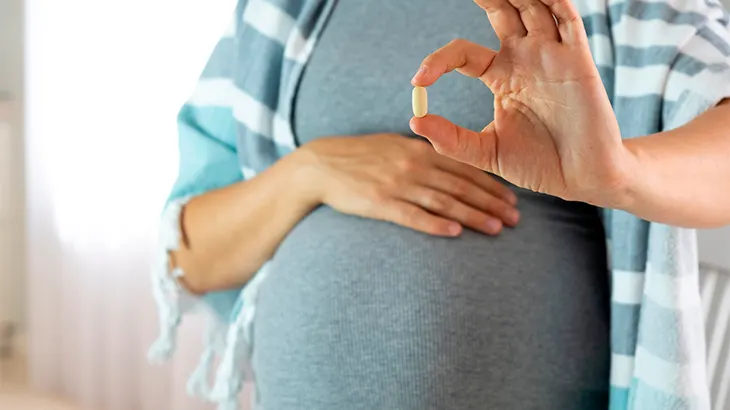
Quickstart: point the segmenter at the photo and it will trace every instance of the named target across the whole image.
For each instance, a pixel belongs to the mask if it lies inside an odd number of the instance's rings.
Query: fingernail
[[[421,66],[415,74],[412,79],[411,82],[415,82],[417,79],[419,77],[425,74],[427,69],[426,68],[425,66]]]
[[[460,234],[462,229],[460,224],[456,223],[452,223],[454,224],[450,224],[448,227],[449,234],[453,235],[451,236],[456,236]]]
[[[507,197],[508,202],[512,205],[516,205],[518,201],[518,200],[517,196],[513,193],[509,193]]]
[[[488,219],[485,224],[486,228],[487,231],[494,234],[498,233],[502,228],[502,223],[499,221],[495,219]]]

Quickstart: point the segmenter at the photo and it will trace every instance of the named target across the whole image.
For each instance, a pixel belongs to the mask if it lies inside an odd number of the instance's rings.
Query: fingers
[[[501,191],[495,186],[485,183],[488,188],[481,186],[472,179],[475,176],[462,176],[455,173],[443,171],[439,169],[431,169],[418,176],[420,183],[441,193],[447,194],[455,201],[459,201],[487,215],[498,218],[503,224],[513,227],[518,223],[520,215],[513,203],[506,199],[508,194],[502,193],[503,197],[493,191]],[[444,158],[445,160],[484,175],[494,183],[514,196],[508,189],[487,176],[484,172],[472,167]],[[456,219],[468,226],[478,229],[470,224],[468,220]],[[444,214],[443,216],[452,217],[453,215]]]
[[[462,227],[459,223],[430,213],[418,206],[404,201],[393,199],[378,205],[379,210],[376,218],[387,221],[403,226],[431,235],[449,237],[459,236],[462,231]]]
[[[550,10],[557,20],[558,28],[562,42],[568,44],[576,44],[587,43],[587,37],[581,15],[571,0],[541,0]]]
[[[478,5],[486,11],[494,29],[501,41],[527,35],[532,35],[555,41],[561,41],[568,44],[582,42],[585,36],[585,32],[580,14],[570,0],[474,0]],[[553,15],[557,21],[557,31],[555,22]]]
[[[549,41],[569,43],[585,43],[587,39],[581,16],[570,0],[475,0],[487,13],[494,29],[502,42],[508,39],[523,37],[529,35]],[[462,39],[456,39],[427,57],[423,62],[412,80],[412,85],[426,87],[432,85],[441,76],[454,70],[471,77],[483,78],[498,52]]]
[[[496,136],[487,128],[481,133],[458,126],[442,117],[434,115],[427,115],[421,118],[412,118],[410,122],[411,130],[416,134],[427,138],[432,144],[437,152],[453,159],[499,175],[497,167]]]
[[[479,210],[458,200],[453,196],[443,192],[420,185],[410,185],[401,190],[400,194],[403,199],[416,205],[432,213],[460,223],[477,231],[485,233],[489,235],[495,235],[502,231],[503,225],[502,221],[495,216]]]
[[[483,76],[490,66],[497,52],[486,47],[461,39],[457,39],[436,51],[424,59],[420,68],[412,80],[413,85],[425,87],[432,85],[443,75],[454,70],[471,77],[479,78]]]
[[[551,41],[560,41],[560,37],[555,19],[547,6],[539,0],[508,0],[518,11],[522,21],[527,30],[529,36],[539,37]]]
[[[454,160],[442,155],[437,155],[436,163],[439,168],[461,177],[476,184],[479,187],[510,205],[516,205],[518,199],[515,193],[510,190],[507,186],[497,181],[494,177],[480,169],[474,167]]]
[[[499,39],[503,42],[511,38],[522,37],[527,34],[527,30],[520,16],[520,13],[506,0],[474,0],[487,13],[489,20]]]

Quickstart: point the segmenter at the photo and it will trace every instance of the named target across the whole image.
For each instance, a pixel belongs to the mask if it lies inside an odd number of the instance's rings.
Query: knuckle
[[[425,151],[428,146],[428,145],[425,141],[418,139],[412,138],[408,138],[405,142],[407,148],[411,151],[419,152],[420,153]]]
[[[465,152],[469,150],[472,140],[467,133],[465,129],[458,127],[454,124],[452,124],[453,132],[457,137],[456,139],[455,146],[457,150]],[[481,152],[480,150],[476,152]]]
[[[420,164],[425,160],[423,159],[427,159],[434,154],[434,151],[430,144],[420,143],[413,147],[413,155],[412,160],[416,161]]]
[[[426,206],[430,209],[439,212],[443,212],[447,211],[453,207],[453,199],[446,195],[439,193],[433,192],[425,197]]]
[[[407,156],[400,160],[398,164],[400,170],[404,172],[409,173],[417,171],[420,166],[419,162],[416,157],[411,156]]]
[[[422,63],[422,66],[431,66],[434,62],[437,57],[438,50],[437,52],[432,53],[425,57]]]
[[[403,225],[408,226],[416,226],[418,219],[415,209],[403,207],[401,207],[395,210],[395,216],[396,220]]]
[[[399,174],[395,173],[389,173],[391,174],[384,175],[382,181],[383,187],[380,189],[384,189],[391,190],[398,189],[398,187],[402,185],[402,178]]]
[[[402,216],[405,222],[409,224],[410,225],[418,225],[420,221],[419,220],[419,215],[416,209],[410,208],[405,210],[404,209]]]
[[[424,144],[424,141],[420,139],[407,137],[405,138],[405,142],[409,147],[413,148],[411,147],[419,146]]]
[[[450,47],[461,48],[465,46],[468,42],[468,41],[462,38],[454,38],[456,39],[452,39],[448,44]]]
[[[455,179],[451,184],[451,189],[455,196],[460,197],[464,197],[471,194],[472,189],[471,185],[467,182],[461,179]]]
[[[381,187],[375,187],[370,189],[366,196],[366,197],[371,206],[376,209],[380,208],[385,205],[388,201],[389,197],[386,190]]]
[[[523,4],[518,4],[516,8],[517,8],[518,12],[519,12],[524,15],[525,14],[527,14],[530,10],[534,9],[534,5],[531,3],[521,3]]]

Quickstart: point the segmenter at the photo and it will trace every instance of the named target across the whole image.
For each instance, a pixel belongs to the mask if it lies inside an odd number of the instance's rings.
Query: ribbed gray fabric
[[[257,410],[502,409],[590,410],[606,408],[609,366],[609,297],[603,229],[596,208],[515,189],[520,198],[521,225],[493,238],[467,230],[459,239],[435,238],[387,223],[345,215],[326,207],[319,207],[290,233],[274,257],[267,280],[261,285],[254,328],[254,367],[259,401]],[[295,131],[301,143],[326,135],[355,135],[385,131],[407,134],[410,115],[410,78],[423,56],[455,37],[464,37],[495,48],[497,43],[484,14],[470,2],[451,0],[425,3],[419,0],[371,1],[340,0],[303,76],[296,103]],[[431,90],[431,110],[472,128],[481,128],[490,120],[492,96],[487,89],[474,81],[452,74]]]

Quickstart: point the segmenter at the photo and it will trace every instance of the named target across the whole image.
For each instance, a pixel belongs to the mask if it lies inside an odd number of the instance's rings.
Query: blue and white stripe
[[[194,92],[180,112],[180,174],[169,198],[162,235],[160,258],[154,273],[154,284],[161,315],[162,337],[155,346],[154,356],[161,357],[171,354],[179,317],[191,308],[167,270],[167,251],[176,248],[179,235],[176,217],[188,197],[255,176],[297,147],[291,124],[293,100],[300,75],[337,0],[239,0],[232,25],[227,29],[213,53]],[[611,410],[710,409],[694,231],[646,222],[622,211],[607,211],[605,220],[610,247],[612,285],[611,362]],[[730,17],[717,0],[577,0],[592,52],[625,138],[656,133],[683,125],[730,94]],[[193,392],[220,403],[221,410],[235,408],[235,397],[242,383],[243,360],[251,347],[248,336],[255,309],[256,290],[267,274],[264,267],[242,291],[212,293],[202,299],[228,335],[214,386],[207,386],[204,379],[209,371],[212,350],[208,350],[190,385]]]

